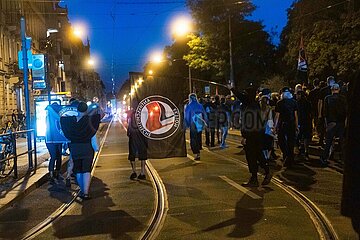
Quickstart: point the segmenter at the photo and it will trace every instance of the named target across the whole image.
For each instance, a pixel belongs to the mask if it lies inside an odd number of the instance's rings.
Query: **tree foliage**
[[[281,46],[282,56],[284,63],[285,74],[290,78],[295,76],[299,46],[301,36],[303,38],[309,66],[309,77],[313,78],[317,77],[323,80],[330,75],[334,75],[343,80],[351,80],[359,71],[360,49],[360,13],[351,5],[352,1],[330,0],[318,0],[315,5],[313,0],[299,0],[294,3],[288,12],[288,22],[281,36]]]

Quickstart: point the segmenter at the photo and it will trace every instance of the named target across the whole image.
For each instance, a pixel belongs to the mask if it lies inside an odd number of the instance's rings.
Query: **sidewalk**
[[[25,196],[29,193],[34,189],[41,185],[47,178],[48,169],[47,168],[49,155],[44,141],[36,141],[37,153],[37,170],[29,172],[28,169],[28,155],[26,154],[18,157],[18,179],[14,179],[12,174],[6,178],[0,180],[0,211],[6,208],[12,204],[17,200]],[[23,153],[27,151],[27,142],[26,138],[18,138],[17,141],[17,153],[19,154]]]

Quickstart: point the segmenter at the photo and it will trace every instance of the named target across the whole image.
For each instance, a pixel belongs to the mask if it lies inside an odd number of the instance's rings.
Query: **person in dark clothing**
[[[355,104],[348,104],[347,126],[346,140],[345,149],[344,169],[343,178],[343,186],[341,204],[341,214],[350,218],[351,219],[353,227],[360,237],[360,163],[359,159],[360,139],[360,106],[358,98],[359,98],[360,86],[360,73],[357,77],[352,81],[351,81],[348,89],[349,93],[348,97],[349,103],[353,102]]]
[[[319,120],[318,126],[319,132],[318,130],[319,136],[319,145],[322,146],[323,146],[323,141],[325,137],[325,131],[326,133],[325,124],[326,124],[325,121],[323,111],[324,113],[324,100],[327,96],[331,95],[331,86],[336,83],[335,79],[333,76],[329,76],[327,79],[327,86],[324,87],[320,89],[318,104],[318,122]]]
[[[221,135],[221,141],[220,148],[225,148],[227,147],[226,143],[226,139],[228,132],[230,116],[230,110],[226,104],[225,99],[226,98],[221,98],[220,103],[220,104],[217,109],[217,124],[218,124]]]
[[[295,142],[296,132],[298,132],[298,118],[297,114],[298,108],[297,103],[294,99],[288,88],[284,88],[282,92],[282,98],[277,104],[275,110],[276,114],[275,119],[275,128],[278,134],[278,139],[279,145],[283,154],[284,167],[291,167],[294,163],[294,148]]]
[[[320,91],[320,81],[317,77],[313,82],[313,87],[314,87],[309,93],[307,98],[311,105],[312,119],[312,125],[313,125],[315,130],[317,131],[316,126],[317,128],[318,114],[318,103]]]
[[[189,102],[187,105],[186,104],[184,118],[185,116],[185,124],[186,128],[190,128],[190,144],[192,151],[195,155],[195,160],[199,160],[200,158],[201,143],[202,131],[205,128],[207,120],[207,115],[202,105],[197,101],[197,97],[195,93],[193,93],[189,95]]]
[[[216,127],[216,132],[217,140],[218,144],[221,144],[220,125],[219,127],[218,122],[217,120]],[[215,104],[215,109],[217,110],[219,108],[220,104],[220,98],[217,94],[215,97],[214,106]],[[216,116],[218,115],[216,112]]]
[[[304,155],[306,157],[308,157],[309,144],[312,136],[312,109],[311,104],[306,98],[305,92],[301,91],[300,90],[297,94],[298,116],[299,132],[298,136],[299,146],[300,153]]]
[[[206,140],[205,142],[206,146],[214,147],[215,145],[215,129],[217,124],[216,115],[216,110],[215,106],[213,102],[211,102],[210,96],[206,96],[205,100],[205,104],[203,106],[207,115],[208,120],[208,124],[206,128],[205,129],[205,134]]]
[[[128,112],[128,116],[127,123],[128,121],[127,135],[129,138],[129,150],[128,159],[130,162],[132,169],[132,173],[129,178],[132,180],[136,178],[143,180],[146,179],[145,170],[145,166],[147,158],[147,152],[148,144],[147,139],[139,130],[136,123],[135,118],[135,110],[138,104],[136,100],[133,100],[133,109]],[[137,175],[136,170],[136,164],[135,159],[137,156],[141,164],[141,168],[140,173],[141,174]]]
[[[51,122],[49,118],[49,111],[55,111],[54,108],[59,107],[60,107],[57,103],[53,103],[45,108],[47,114],[46,118],[47,126],[45,140],[47,149],[48,149],[50,156],[49,164],[48,167],[49,175],[49,179],[50,183],[54,183],[55,179],[59,179],[60,177],[61,166],[62,158],[62,141],[54,141],[51,137],[51,130],[57,128],[53,125],[57,123],[53,122],[55,121]]]
[[[340,146],[343,146],[343,141],[345,129],[346,111],[347,105],[345,97],[339,94],[340,90],[339,84],[334,83],[331,88],[332,95],[327,96],[324,100],[324,107],[323,112],[326,124],[326,135],[325,146],[323,154],[320,159],[323,166],[327,166],[330,155],[330,151],[335,136],[339,137]]]
[[[88,115],[85,114],[88,108],[85,102],[79,102],[77,109],[79,113],[78,116],[73,116],[61,117],[60,120],[61,128],[63,132],[65,137],[71,141],[69,145],[70,151],[72,157],[74,162],[74,166],[73,170],[76,175],[77,182],[80,188],[80,197],[85,200],[90,199],[89,191],[91,176],[90,172],[91,172],[94,155],[94,150],[91,141],[92,138],[96,133],[99,127],[100,121],[100,114]]]
[[[253,87],[249,87],[246,92],[238,92],[232,88],[231,90],[242,103],[242,117],[241,132],[244,139],[244,149],[246,154],[246,158],[251,176],[248,182],[241,185],[247,187],[258,187],[259,185],[257,176],[259,164],[264,170],[265,172],[265,177],[261,185],[266,185],[270,183],[272,176],[270,172],[269,166],[267,162],[263,153],[263,149],[265,132],[263,121],[261,121],[261,111],[259,103],[256,100],[256,89]]]

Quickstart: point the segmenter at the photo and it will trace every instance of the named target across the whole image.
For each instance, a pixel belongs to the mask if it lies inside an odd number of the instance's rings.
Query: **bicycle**
[[[12,172],[14,168],[14,160],[12,157],[14,154],[14,143],[12,138],[13,138],[12,134],[8,135],[6,135],[0,136],[0,178],[4,178],[10,175]]]

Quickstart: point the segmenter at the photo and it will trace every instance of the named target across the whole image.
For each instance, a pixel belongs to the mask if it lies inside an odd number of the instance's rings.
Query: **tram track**
[[[44,220],[34,227],[25,233],[20,239],[24,240],[28,240],[33,239],[49,228],[54,222],[69,211],[70,211],[77,199],[80,192],[80,188],[78,186],[75,191],[70,195],[72,195],[71,200],[66,203],[64,203],[51,214]],[[111,125],[113,120],[113,118],[110,123],[109,123],[105,133],[104,136],[101,141],[99,151],[95,153],[92,169],[91,173],[91,177],[94,175],[95,167],[99,159],[100,154],[104,144]]]
[[[338,240],[339,238],[335,230],[330,221],[326,216],[316,204],[299,191],[293,187],[286,184],[280,179],[274,176],[271,181],[278,187],[287,193],[299,203],[304,209],[308,214],[316,229],[318,233],[319,239],[324,240]],[[248,168],[248,165],[240,160],[217,152],[211,151],[207,148],[204,148],[204,150],[221,158],[228,161],[233,162],[245,168]]]

